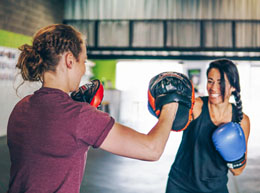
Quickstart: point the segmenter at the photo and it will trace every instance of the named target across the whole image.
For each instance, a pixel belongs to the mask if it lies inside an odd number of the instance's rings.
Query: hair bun
[[[41,67],[42,61],[42,59],[40,55],[31,45],[25,44],[18,49],[21,51],[18,61],[16,65],[17,68],[21,69],[21,73],[22,77],[24,80],[33,81],[38,81],[42,78],[39,75],[42,73],[38,73],[42,71]]]

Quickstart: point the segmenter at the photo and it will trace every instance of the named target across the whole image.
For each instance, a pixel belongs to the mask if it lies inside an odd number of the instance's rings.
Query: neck
[[[212,120],[214,124],[218,125],[222,123],[228,122],[232,120],[232,107],[231,105],[228,101],[220,104],[216,104],[208,103],[209,112]]]
[[[48,71],[49,72],[45,72],[43,76],[43,87],[46,87],[58,89],[63,91],[67,93],[69,93],[69,87],[67,83],[65,76],[63,76],[63,75],[56,72]]]
[[[213,104],[209,102],[208,105],[210,109],[215,111],[224,112],[228,109],[230,103],[227,101],[228,102],[223,101],[225,102],[218,104]]]

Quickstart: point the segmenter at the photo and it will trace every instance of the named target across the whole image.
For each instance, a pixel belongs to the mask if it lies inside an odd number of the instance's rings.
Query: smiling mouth
[[[218,94],[210,94],[211,97],[216,98],[222,95]]]

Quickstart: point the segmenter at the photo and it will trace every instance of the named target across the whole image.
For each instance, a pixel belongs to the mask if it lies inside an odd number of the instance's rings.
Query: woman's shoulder
[[[247,116],[244,112],[243,114],[243,118],[241,122],[241,125],[245,127],[246,128],[250,128],[250,120],[248,116],[248,114]]]
[[[243,120],[247,121],[248,123],[249,121],[250,120],[248,115],[244,113],[243,114]]]
[[[195,104],[198,105],[203,105],[203,99],[202,98],[204,97],[196,97],[195,100]]]
[[[201,113],[203,105],[203,101],[201,97],[197,97],[195,100],[194,106],[193,109],[193,116],[195,120]]]

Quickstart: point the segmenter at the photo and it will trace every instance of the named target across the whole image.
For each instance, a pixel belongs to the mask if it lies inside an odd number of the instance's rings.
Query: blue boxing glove
[[[212,139],[216,149],[227,163],[227,167],[235,169],[242,167],[246,162],[245,156],[246,148],[246,142],[243,130],[239,124],[234,122],[230,122],[225,124],[224,124],[217,128],[214,132],[212,136]]]

